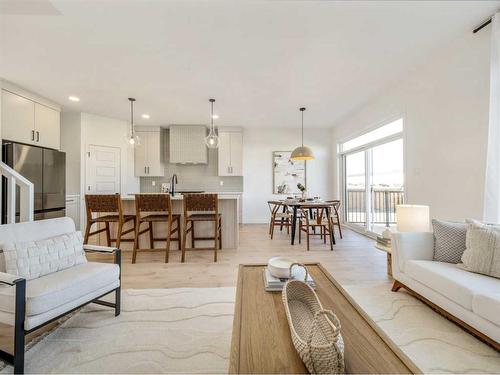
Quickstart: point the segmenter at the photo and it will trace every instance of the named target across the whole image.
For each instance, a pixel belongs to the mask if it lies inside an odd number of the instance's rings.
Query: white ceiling
[[[220,117],[218,125],[296,127],[300,125],[299,105],[309,107],[305,114],[306,126],[327,127],[365,102],[455,38],[471,32],[472,28],[500,8],[500,1],[397,1],[274,1],[60,0],[46,1],[0,0],[0,76],[63,105],[66,110],[76,110],[125,119],[129,117],[128,96],[136,97],[137,123],[147,125],[208,123],[208,98],[216,98],[215,108]],[[67,99],[70,94],[80,97],[80,103],[71,103]],[[140,113],[150,113],[151,120],[139,119]]]

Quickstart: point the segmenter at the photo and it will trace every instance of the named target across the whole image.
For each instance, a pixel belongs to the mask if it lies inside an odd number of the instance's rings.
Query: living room
[[[500,99],[500,1],[251,1],[138,1],[0,0],[0,43],[2,219],[0,230],[0,357],[4,373],[500,373],[500,225]]]

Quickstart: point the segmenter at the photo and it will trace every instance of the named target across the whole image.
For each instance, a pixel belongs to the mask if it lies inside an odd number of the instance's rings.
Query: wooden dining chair
[[[272,240],[274,233],[274,226],[280,226],[280,231],[282,231],[283,227],[286,227],[288,235],[290,233],[291,221],[291,214],[286,206],[282,202],[278,201],[268,201],[268,206],[270,211],[270,215],[269,234]]]
[[[325,244],[328,236],[329,238],[330,248],[333,252],[333,243],[335,243],[333,227],[331,220],[331,216],[326,214],[326,209],[318,207],[314,205],[303,205],[298,209],[301,213],[299,221],[299,243],[301,243],[302,232],[306,235],[307,246],[307,250],[310,251],[310,236],[320,236]],[[311,211],[313,211],[314,215],[311,215]]]
[[[112,241],[116,243],[116,247],[119,248],[122,241],[133,241],[131,238],[123,239],[122,236],[135,230],[135,215],[131,214],[124,214],[122,204],[121,198],[119,194],[85,194],[86,214],[86,227],[85,231],[84,244],[87,244],[90,236],[98,234],[102,232],[106,232],[107,247],[111,246]],[[110,227],[110,223],[117,223],[117,231],[116,238],[111,238]],[[91,231],[92,224],[104,223],[105,227],[92,232]],[[123,230],[124,225],[128,222],[132,222],[134,226],[127,230]]]
[[[342,230],[340,217],[341,201],[339,200],[328,200],[330,201],[326,201],[326,203],[330,203],[332,204],[332,208],[330,212],[330,215],[332,220],[332,224],[338,226],[340,238],[343,238],[342,234]]]
[[[132,260],[132,264],[136,262],[136,257],[137,253],[140,249],[140,237],[142,234],[149,233],[150,249],[154,249],[154,245],[155,241],[165,241],[165,263],[169,262],[169,254],[171,241],[177,241],[179,250],[182,250],[181,229],[181,215],[173,213],[172,208],[171,199],[169,194],[135,194],[136,215],[135,238]],[[164,223],[166,226],[165,237],[161,238],[154,236],[153,223]],[[148,223],[147,229],[140,230],[141,224]],[[176,233],[177,237],[173,237]]]

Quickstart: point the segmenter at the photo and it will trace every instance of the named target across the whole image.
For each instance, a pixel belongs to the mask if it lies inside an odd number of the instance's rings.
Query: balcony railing
[[[371,216],[373,224],[384,224],[389,226],[396,223],[396,206],[404,203],[404,190],[376,188],[371,191]],[[350,223],[357,223],[362,224],[366,223],[366,191],[363,189],[347,189],[346,210],[346,221]]]

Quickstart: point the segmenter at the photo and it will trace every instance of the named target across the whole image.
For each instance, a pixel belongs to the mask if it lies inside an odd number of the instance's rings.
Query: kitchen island
[[[239,241],[239,216],[240,194],[218,194],[218,201],[219,212],[222,216],[222,249],[237,249]],[[213,236],[213,223],[200,222],[196,224],[196,237],[202,237]],[[122,196],[124,214],[135,214],[135,196],[132,194]],[[177,194],[171,197],[172,203],[172,209],[175,214],[179,214],[183,217],[183,195]],[[166,223],[153,223],[155,238],[165,237],[166,231]],[[121,246],[122,250],[133,250],[133,241],[125,240],[133,238],[132,232],[123,237]],[[140,237],[139,249],[149,249],[149,234],[142,234]],[[104,232],[97,236],[93,236],[89,242],[106,245],[106,237]],[[197,240],[195,244],[199,248],[209,247],[213,247],[213,241],[205,241]],[[165,242],[155,241],[155,248],[161,249],[165,247]],[[112,224],[110,229],[112,237],[115,238],[117,229],[116,225]],[[187,237],[187,248],[192,247],[190,232]],[[171,242],[171,250],[177,249],[177,242]],[[128,229],[133,224],[127,223],[124,229]],[[145,229],[148,226],[144,223],[141,229]],[[182,217],[180,225],[184,225]]]

